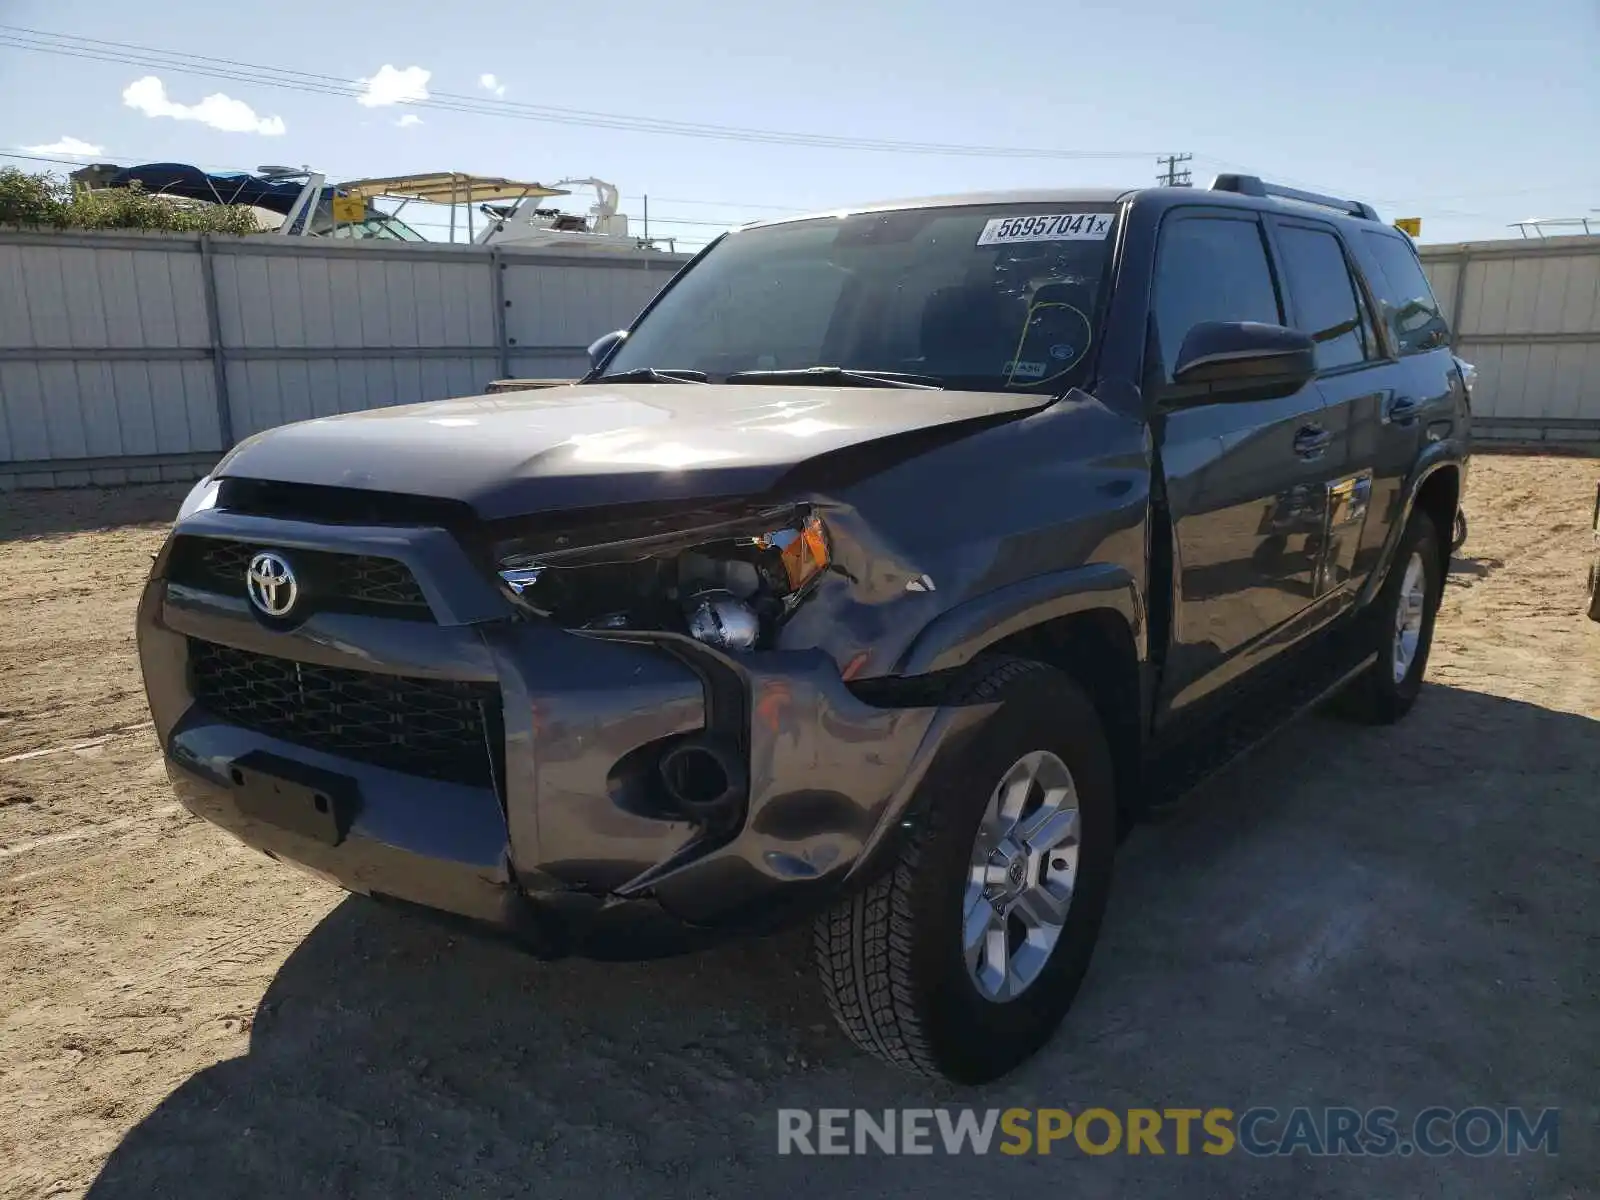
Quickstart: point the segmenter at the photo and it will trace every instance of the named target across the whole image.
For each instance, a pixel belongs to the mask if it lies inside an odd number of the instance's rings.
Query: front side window
[[[1315,341],[1315,366],[1321,372],[1361,363],[1377,353],[1370,352],[1358,292],[1337,237],[1326,230],[1280,225],[1277,230],[1286,284],[1293,301],[1297,325]]]
[[[1366,247],[1378,264],[1379,276],[1369,282],[1379,291],[1385,320],[1402,356],[1421,353],[1449,345],[1450,332],[1415,253],[1409,245],[1396,236],[1364,232]]]
[[[605,375],[645,369],[702,372],[715,384],[738,372],[791,370],[821,366],[924,377],[946,388],[1056,392],[1082,383],[1099,330],[1116,217],[1113,205],[1030,204],[910,209],[803,220],[731,233],[669,289],[605,366]]]
[[[1163,227],[1155,281],[1155,317],[1158,357],[1165,381],[1172,382],[1183,339],[1196,324],[1209,321],[1282,323],[1281,307],[1258,223],[1253,219],[1218,217],[1179,217]]]

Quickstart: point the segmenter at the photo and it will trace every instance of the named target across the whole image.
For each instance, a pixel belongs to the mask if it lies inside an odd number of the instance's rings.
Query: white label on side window
[[[977,240],[978,246],[1023,242],[1088,240],[1103,240],[1108,236],[1115,213],[1067,213],[1063,214],[1046,214],[993,218],[986,223]]]

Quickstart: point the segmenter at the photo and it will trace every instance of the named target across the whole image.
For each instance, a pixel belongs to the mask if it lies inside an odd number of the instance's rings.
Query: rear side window
[[[1159,357],[1164,379],[1171,382],[1184,337],[1196,324],[1208,321],[1248,321],[1282,324],[1281,308],[1259,225],[1253,220],[1224,217],[1182,217],[1164,225],[1157,263],[1155,313]]]
[[[1369,350],[1369,336],[1356,287],[1338,239],[1331,232],[1299,226],[1278,225],[1277,230],[1287,288],[1292,299],[1297,325],[1315,341],[1315,364],[1320,372],[1358,364],[1377,355]]]
[[[1385,320],[1402,356],[1422,353],[1449,345],[1449,329],[1415,253],[1408,244],[1395,237],[1365,231],[1366,247],[1376,261],[1379,271],[1378,277],[1370,281],[1379,293]]]

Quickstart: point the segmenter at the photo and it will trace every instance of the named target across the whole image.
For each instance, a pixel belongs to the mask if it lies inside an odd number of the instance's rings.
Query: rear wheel
[[[819,918],[815,936],[819,970],[835,1018],[856,1044],[899,1068],[973,1084],[995,1078],[1027,1058],[1046,1042],[1064,1016],[1086,972],[1106,902],[1116,841],[1116,817],[1110,756],[1092,703],[1068,677],[1040,664],[1013,658],[988,662],[961,702],[999,702],[1000,710],[917,797],[917,823],[891,870]]]
[[[1376,724],[1394,723],[1408,712],[1420,691],[1430,650],[1435,619],[1442,592],[1442,560],[1435,526],[1426,512],[1413,512],[1370,618],[1378,660],[1337,700],[1336,710],[1355,719]]]
[[[1598,484],[1592,522],[1594,537],[1594,549],[1590,567],[1588,616],[1593,620],[1600,621],[1600,486]]]

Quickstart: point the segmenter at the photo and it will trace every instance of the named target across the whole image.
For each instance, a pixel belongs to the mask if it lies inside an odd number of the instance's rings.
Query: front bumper
[[[822,652],[770,652],[724,657],[695,644],[652,637],[604,640],[521,619],[438,530],[401,538],[393,531],[303,525],[211,510],[181,525],[183,535],[236,539],[280,549],[387,554],[406,563],[427,596],[435,621],[401,621],[357,613],[314,612],[291,628],[269,627],[243,598],[212,594],[169,581],[160,556],[140,606],[139,641],[147,691],[175,790],[189,809],[260,849],[360,892],[490,924],[543,952],[631,956],[687,947],[722,933],[767,928],[814,909],[868,875],[894,841],[918,783],[940,754],[986,718],[991,708],[879,708],[858,701]],[[196,642],[337,670],[493,685],[501,699],[492,783],[478,785],[420,777],[250,728],[212,712],[196,695],[189,659]],[[232,764],[263,753],[348,782],[358,800],[336,845],[242,809]],[[712,737],[741,756],[749,789],[737,822],[719,828],[695,823],[666,801],[654,766],[666,748],[694,735]]]

